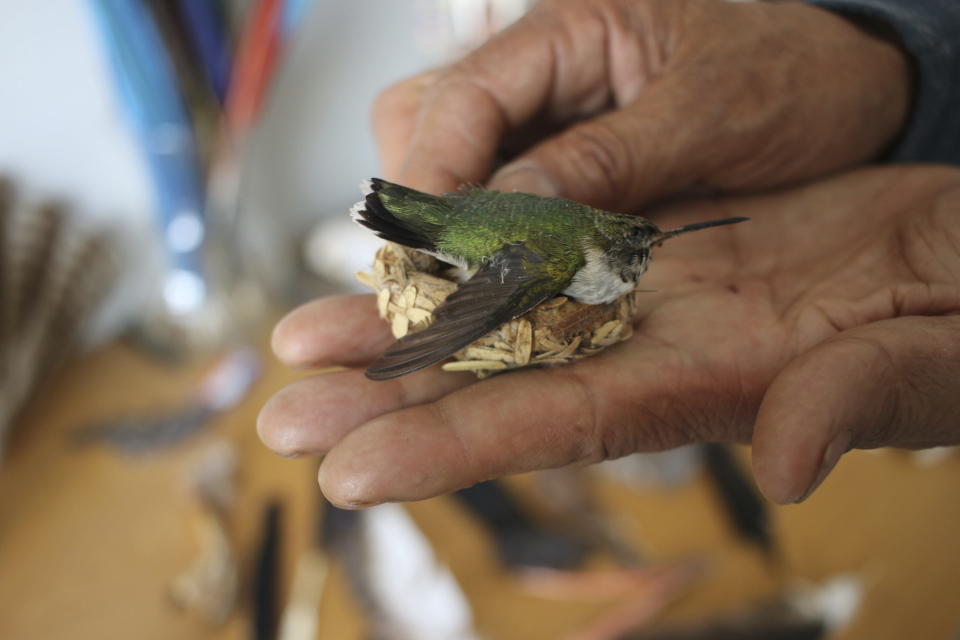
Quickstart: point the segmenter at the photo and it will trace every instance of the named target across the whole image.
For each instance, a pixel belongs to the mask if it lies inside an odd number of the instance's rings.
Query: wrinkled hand
[[[930,167],[864,170],[810,186],[763,196],[713,199],[664,207],[656,216],[667,227],[709,218],[749,215],[751,222],[685,236],[655,251],[649,272],[641,282],[646,309],[632,339],[591,358],[561,368],[518,371],[476,383],[470,374],[452,374],[435,367],[387,382],[368,381],[361,370],[347,370],[304,379],[279,392],[262,411],[258,427],[263,441],[280,454],[326,454],[318,473],[322,490],[333,503],[348,507],[425,498],[505,474],[602,459],[700,441],[753,440],[754,469],[762,490],[776,502],[794,502],[806,496],[849,448],[888,445],[919,447],[960,442],[960,239],[960,170]],[[291,313],[276,329],[273,348],[283,361],[294,366],[365,365],[392,341],[385,323],[377,318],[373,296],[350,296],[315,301]]]
[[[628,212],[658,197],[693,188],[700,191],[749,192],[793,183],[870,160],[892,143],[902,126],[910,103],[911,81],[908,61],[896,46],[829,12],[799,3],[734,3],[718,0],[544,0],[519,22],[458,63],[402,82],[384,93],[374,108],[373,120],[387,179],[428,192],[450,191],[466,183],[567,197],[608,210]],[[502,156],[514,158],[490,179]]]

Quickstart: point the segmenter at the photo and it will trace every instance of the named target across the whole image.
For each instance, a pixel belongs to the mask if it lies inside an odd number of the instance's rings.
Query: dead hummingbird
[[[375,178],[363,182],[364,199],[350,209],[353,219],[382,238],[421,251],[459,268],[468,279],[433,311],[434,323],[399,340],[365,371],[368,378],[382,381],[407,374],[441,361],[506,322],[526,313],[538,304],[560,293],[587,304],[606,304],[634,289],[638,280],[647,269],[651,248],[674,236],[699,229],[742,222],[748,218],[739,217],[696,223],[665,231],[642,217],[603,211],[569,200],[516,192],[506,193],[476,188],[435,196]]]

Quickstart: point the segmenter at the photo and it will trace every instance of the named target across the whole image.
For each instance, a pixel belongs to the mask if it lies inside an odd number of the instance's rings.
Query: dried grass
[[[501,371],[525,367],[563,365],[597,353],[632,336],[632,320],[637,312],[635,294],[628,293],[612,303],[600,305],[585,305],[564,296],[557,296],[539,305],[526,314],[507,323],[454,354],[455,361],[444,364],[442,369],[450,371],[474,371],[480,379]],[[377,293],[377,306],[380,316],[390,323],[393,335],[398,339],[410,332],[424,328],[432,322],[432,311],[458,287],[455,269],[440,270],[443,264],[428,255],[388,242],[376,254],[372,273],[357,272],[357,280]]]

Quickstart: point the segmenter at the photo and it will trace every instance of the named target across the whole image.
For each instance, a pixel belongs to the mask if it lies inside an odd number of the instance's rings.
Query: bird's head
[[[636,282],[647,268],[652,248],[659,246],[666,240],[692,231],[742,222],[749,219],[744,217],[728,218],[689,224],[665,231],[647,219],[635,215],[624,221],[623,235],[615,240],[610,247],[611,259],[617,263],[624,278]]]

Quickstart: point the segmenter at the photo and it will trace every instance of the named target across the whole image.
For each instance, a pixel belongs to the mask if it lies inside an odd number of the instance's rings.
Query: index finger
[[[388,501],[420,500],[506,474],[565,465],[582,459],[596,459],[592,405],[578,378],[555,371],[534,370],[498,377],[462,388],[434,402],[406,407],[381,415],[345,434],[326,455],[319,470],[319,483],[324,494],[332,503],[345,508],[357,508]],[[539,409],[531,412],[530,404]]]
[[[414,83],[399,85],[400,96],[391,96],[398,108],[375,110],[374,125],[378,131],[396,130],[410,133],[407,152],[396,180],[410,187],[434,193],[452,190],[465,183],[483,183],[493,171],[498,148],[504,135],[539,114],[547,112],[559,118],[571,118],[592,113],[605,106],[609,96],[603,63],[606,44],[604,21],[587,8],[573,2],[559,10],[535,8],[528,15],[460,61],[437,74],[431,86]],[[420,99],[420,109],[410,109],[410,95]],[[569,27],[576,21],[577,29]]]
[[[370,294],[359,294],[321,298],[305,304],[290,312],[276,325],[271,339],[272,349],[280,361],[291,367],[361,366],[369,363],[393,342],[393,338],[386,323],[378,317],[374,296]]]
[[[664,375],[662,363],[669,360],[665,348],[634,337],[634,348],[642,349],[643,357],[630,349],[630,342],[567,367],[518,371],[459,388],[429,403],[397,406],[345,434],[327,454],[320,467],[319,481],[326,498],[341,507],[357,508],[387,501],[420,500],[504,475],[616,457],[641,449],[656,450],[688,443],[692,430],[672,424],[671,419],[682,422],[684,416],[668,415],[682,404],[675,402],[677,391],[670,375]],[[645,399],[652,406],[643,408]]]

